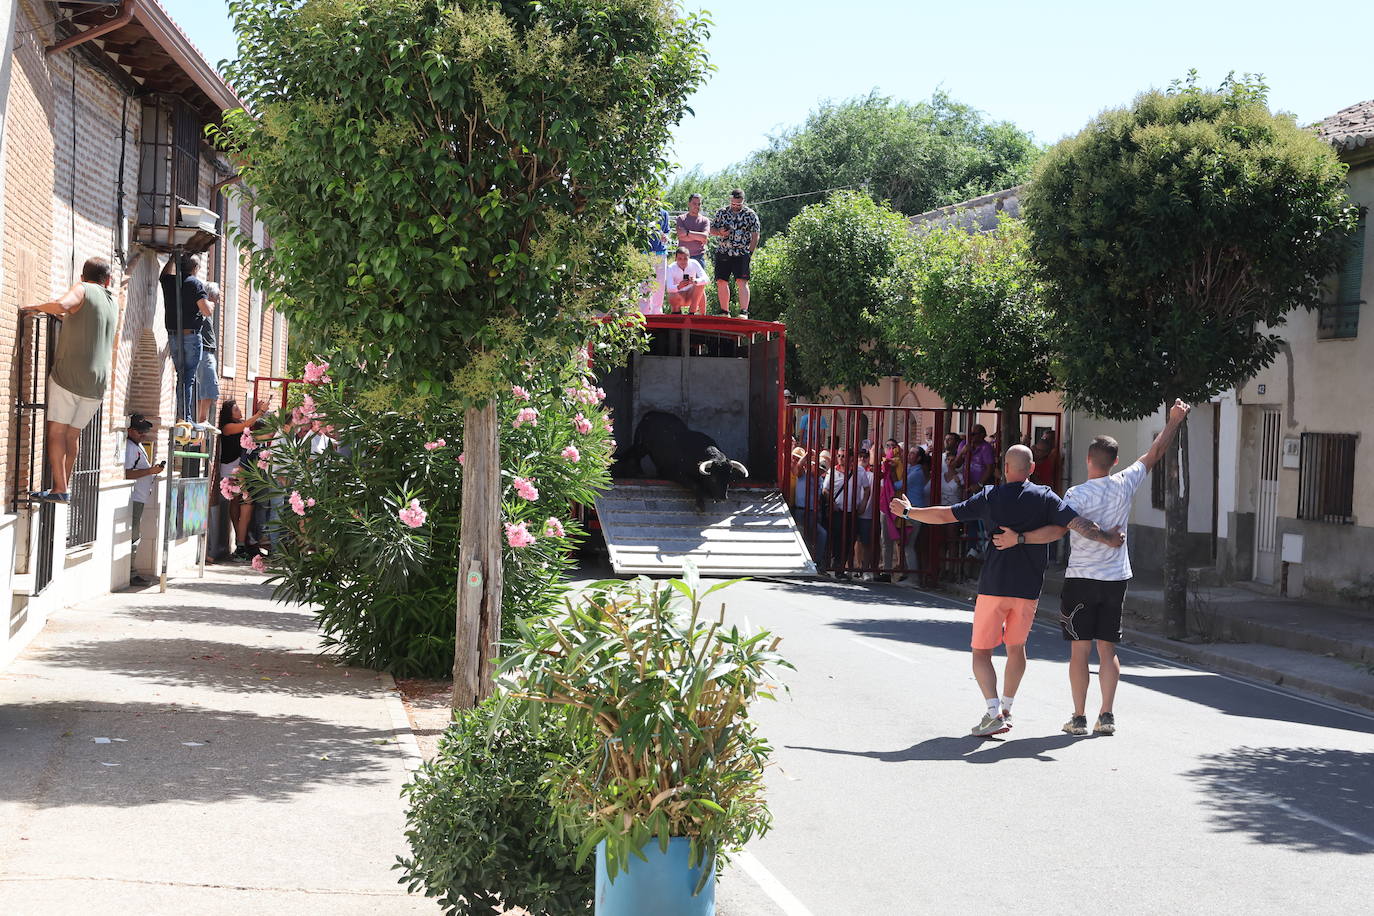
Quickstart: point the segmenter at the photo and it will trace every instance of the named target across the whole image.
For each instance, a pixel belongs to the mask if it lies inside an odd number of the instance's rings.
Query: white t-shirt
[[[1135,491],[1146,478],[1146,466],[1138,460],[1124,470],[1110,476],[1092,479],[1071,488],[1065,494],[1064,500],[1081,515],[1105,530],[1120,528],[1125,531]],[[1132,572],[1126,543],[1118,549],[1086,538],[1075,532],[1070,532],[1071,553],[1065,577],[1088,578],[1106,581],[1121,581],[1131,578]]]
[[[679,291],[679,285],[682,281],[684,276],[699,284],[706,283],[706,276],[702,266],[693,259],[689,258],[685,269],[678,266],[675,259],[668,264],[666,289],[669,294],[690,291],[691,287]]]
[[[822,484],[822,490],[832,494],[834,508],[841,511],[858,510],[868,510],[873,478],[872,472],[859,467],[852,472],[842,473],[835,469],[831,470],[827,478]],[[854,476],[852,482],[848,481],[850,473]]]
[[[954,505],[964,500],[963,489],[963,470],[956,471],[952,479],[947,479],[945,475],[949,472],[951,463],[958,459],[949,457],[946,453],[941,455],[940,476],[941,504],[947,506]]]
[[[126,470],[146,469],[152,467],[147,454],[142,446],[126,438],[126,446],[124,464]],[[133,481],[131,498],[133,502],[146,503],[149,498],[156,479],[156,475],[146,475]]]

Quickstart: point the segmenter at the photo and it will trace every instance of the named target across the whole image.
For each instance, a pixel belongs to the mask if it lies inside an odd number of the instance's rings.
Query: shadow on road
[[[321,784],[344,781],[366,784],[387,782],[397,759],[394,732],[332,723],[301,715],[266,715],[205,709],[174,704],[102,703],[80,700],[0,706],[0,785],[0,802],[13,801],[44,808],[70,806],[126,807],[174,802],[206,803],[238,798],[279,801],[310,792]],[[94,743],[94,737],[108,738],[108,743]]]
[[[1054,763],[1058,758],[1048,755],[1049,751],[1060,749],[1087,739],[1065,735],[1054,735],[1021,739],[1011,738],[986,739],[969,736],[952,737],[946,736],[931,738],[905,749],[888,751],[865,751],[795,745],[786,745],[789,749],[836,755],[868,758],[886,762],[937,761],[961,761],[969,763],[991,763],[1011,759],[1028,759]]]
[[[1123,670],[1122,682],[1209,707],[1227,715],[1288,722],[1370,734],[1374,734],[1374,720],[1272,691],[1257,689],[1253,686],[1211,673],[1180,670],[1178,674],[1133,674],[1129,669],[1136,666],[1133,657],[1129,666]]]
[[[1289,847],[1298,851],[1374,855],[1374,753],[1324,748],[1243,747],[1201,758],[1205,765],[1184,775],[1200,783],[1204,805],[1214,808],[1213,819],[1216,830],[1248,834],[1256,842]]]
[[[862,636],[913,643],[929,647],[968,652],[972,625],[966,621],[932,619],[862,618],[836,621],[830,625]]]

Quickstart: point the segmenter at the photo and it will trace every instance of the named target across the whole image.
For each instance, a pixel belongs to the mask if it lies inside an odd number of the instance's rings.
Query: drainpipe
[[[85,30],[62,40],[47,48],[44,54],[51,56],[99,37],[121,28],[129,23],[133,18],[138,7],[139,0],[124,0],[120,12],[117,16],[102,24]]]

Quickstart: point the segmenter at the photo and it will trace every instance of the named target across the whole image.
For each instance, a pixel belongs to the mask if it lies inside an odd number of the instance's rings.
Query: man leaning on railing
[[[109,289],[112,279],[110,264],[105,258],[92,257],[83,264],[81,279],[58,299],[21,307],[21,311],[45,313],[63,319],[48,380],[46,404],[47,452],[52,475],[52,487],[29,494],[31,499],[64,504],[70,502],[69,481],[76,459],[81,432],[100,408],[110,374],[117,310]]]

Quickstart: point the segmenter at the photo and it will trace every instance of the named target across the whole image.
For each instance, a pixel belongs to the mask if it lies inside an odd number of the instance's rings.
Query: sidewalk
[[[154,590],[121,594],[55,614],[43,632],[0,676],[0,913],[29,916],[100,913],[331,916],[436,913],[434,902],[406,895],[391,865],[405,851],[403,802],[398,795],[414,743],[390,683],[367,670],[339,668],[316,654],[319,643],[312,617],[298,608],[274,604],[260,577],[247,570],[220,567],[201,580],[177,581],[165,596]]]
[[[1374,614],[1275,596],[1237,586],[1189,586],[1190,631],[1205,633],[1205,640],[1190,642],[1171,641],[1162,635],[1163,576],[1146,573],[1133,579],[1126,599],[1125,642],[1204,666],[1311,693],[1364,709],[1374,709]],[[1064,570],[1052,568],[1046,577],[1038,618],[1057,627]],[[947,586],[948,591],[971,598],[976,592],[976,582]]]

